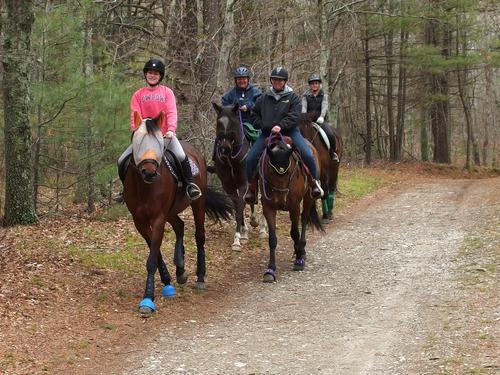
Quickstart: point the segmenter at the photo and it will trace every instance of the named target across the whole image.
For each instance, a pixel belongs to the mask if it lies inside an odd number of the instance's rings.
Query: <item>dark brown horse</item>
[[[241,250],[241,242],[248,240],[248,230],[245,224],[244,213],[245,203],[243,199],[248,184],[246,174],[246,158],[250,148],[249,142],[245,136],[243,124],[238,105],[221,107],[216,103],[212,103],[217,114],[216,131],[215,166],[215,171],[222,184],[223,189],[232,201],[235,211],[236,227],[232,249],[236,251]],[[250,205],[251,211],[250,224],[255,227],[259,225],[255,213],[254,205]],[[260,220],[260,230],[261,236],[266,236],[266,231],[264,220]]]
[[[314,123],[310,120],[317,115],[313,113],[301,115],[299,119],[299,128],[303,136],[313,144],[318,153],[318,160],[320,165],[321,171],[320,177],[322,189],[324,190],[324,195],[322,199],[322,203],[323,223],[327,223],[333,218],[334,194],[337,190],[338,178],[340,162],[334,161],[331,159],[328,148],[318,125]],[[336,152],[341,160],[343,152],[343,142],[342,138],[338,132],[332,129],[336,142]]]
[[[191,202],[188,198],[183,187],[179,187],[177,182],[163,157],[164,145],[161,131],[162,115],[157,119],[142,120],[137,113],[135,117],[136,128],[132,140],[133,155],[124,180],[124,200],[133,218],[135,226],[148,244],[149,254],[146,265],[147,277],[144,298],[138,307],[142,316],[149,317],[154,309],[154,278],[157,268],[164,286],[163,296],[171,296],[175,294],[175,290],[171,284],[171,277],[161,254],[160,248],[162,243],[166,221],[170,223],[176,235],[176,240],[173,261],[176,267],[176,279],[179,284],[185,284],[188,278],[184,263],[184,223],[178,215],[190,205],[194,216],[196,245],[197,249],[196,288],[203,289],[206,270],[205,261],[205,231],[204,227],[205,213],[216,219],[227,218],[231,210],[230,202],[221,195],[208,189],[207,184],[206,164],[202,155],[189,144],[182,142],[183,149],[194,164],[192,169],[199,170],[194,174],[194,181],[202,191],[202,196],[196,200]]]
[[[264,153],[260,158],[259,175],[263,212],[267,222],[269,231],[269,242],[270,256],[268,266],[263,278],[264,282],[276,282],[276,249],[277,245],[276,228],[276,215],[278,210],[288,211],[291,222],[290,235],[294,242],[295,259],[293,269],[299,271],[304,269],[305,263],[306,228],[309,223],[313,224],[315,228],[322,230],[322,228],[311,193],[303,163],[290,144],[290,140],[282,137],[280,133],[270,137]],[[301,221],[301,230],[299,235],[299,217]],[[311,146],[314,154],[317,159],[316,150]]]

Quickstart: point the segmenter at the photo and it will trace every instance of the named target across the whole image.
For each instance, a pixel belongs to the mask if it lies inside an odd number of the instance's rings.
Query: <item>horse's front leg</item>
[[[244,206],[243,205],[243,200],[240,198],[238,190],[235,190],[230,193],[230,197],[235,208],[235,212],[236,228],[232,248],[233,251],[241,251],[241,246],[240,239],[243,240],[243,210]]]
[[[149,255],[146,264],[147,273],[146,286],[144,296],[139,306],[139,309],[141,316],[146,318],[150,316],[155,309],[154,300],[154,278],[157,270],[161,244],[162,243],[165,220],[163,219],[156,219],[151,226],[151,235],[149,243]]]
[[[264,204],[263,205],[263,213],[266,219],[269,232],[269,238],[268,240],[270,253],[268,267],[264,274],[263,281],[267,283],[275,282],[277,277],[276,270],[276,249],[277,245],[276,226],[276,210],[273,209]]]
[[[171,283],[171,277],[166,264],[165,263],[162,257],[161,250],[158,255],[158,272],[159,270],[161,280],[164,285],[163,289],[162,290],[162,295],[165,297],[174,297],[176,293],[175,289]]]

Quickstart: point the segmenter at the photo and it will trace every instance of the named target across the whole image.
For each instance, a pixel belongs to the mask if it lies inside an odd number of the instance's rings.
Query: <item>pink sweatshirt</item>
[[[175,131],[177,127],[177,113],[175,96],[171,89],[163,85],[159,85],[154,88],[144,87],[135,92],[132,97],[130,106],[131,110],[130,125],[130,130],[135,130],[134,117],[134,112],[138,112],[142,118],[156,118],[162,111],[164,114],[164,121],[161,127],[163,135],[165,135],[167,131]]]

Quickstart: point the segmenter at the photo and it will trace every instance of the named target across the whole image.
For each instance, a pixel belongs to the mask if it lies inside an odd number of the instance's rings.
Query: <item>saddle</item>
[[[318,133],[326,146],[329,151],[331,147],[330,144],[328,137],[324,130],[322,129],[320,125],[314,122],[312,124],[314,128],[318,131]]]

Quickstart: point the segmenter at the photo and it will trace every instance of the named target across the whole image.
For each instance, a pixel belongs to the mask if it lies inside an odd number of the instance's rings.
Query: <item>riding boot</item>
[[[256,178],[252,178],[252,179],[248,181],[248,185],[246,193],[245,192],[244,198],[245,202],[249,204],[256,204],[257,202],[257,195],[258,197],[257,191],[257,187],[258,179]]]
[[[193,182],[193,178],[191,168],[188,157],[186,157],[181,163],[181,170],[184,180],[186,188],[186,193],[190,200],[194,200],[200,197],[202,193],[199,187]]]
[[[324,193],[323,189],[322,189],[319,181],[315,179],[312,179],[311,182],[310,187],[311,185],[311,192],[312,196],[314,199],[318,198],[323,197]]]

